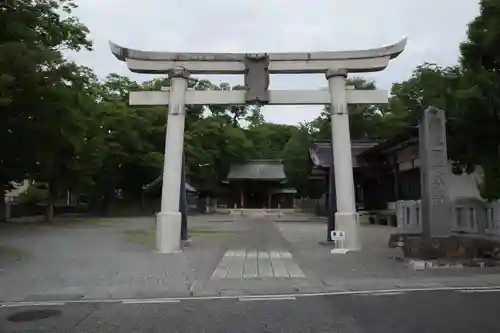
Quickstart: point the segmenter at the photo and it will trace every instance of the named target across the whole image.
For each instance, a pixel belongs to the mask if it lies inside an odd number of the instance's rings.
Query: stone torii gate
[[[181,214],[179,210],[181,171],[183,148],[186,104],[209,105],[227,105],[248,104],[271,105],[323,105],[331,103],[332,111],[332,146],[335,165],[335,176],[337,211],[335,215],[336,229],[345,231],[346,237],[344,247],[349,250],[361,250],[359,236],[359,219],[356,211],[349,124],[347,104],[383,104],[388,102],[388,92],[375,90],[354,90],[346,87],[347,74],[380,71],[386,68],[390,60],[398,56],[405,48],[406,38],[397,43],[381,48],[353,51],[336,51],[304,53],[268,53],[256,54],[234,53],[179,53],[142,51],[126,48],[110,43],[112,53],[120,60],[125,62],[132,72],[152,74],[168,74],[171,80],[170,91],[143,91],[130,93],[130,105],[168,105],[168,114],[162,189],[161,210],[157,215],[157,235],[156,243],[158,251],[162,253],[177,252],[180,248]],[[190,74],[243,74],[245,78],[245,91],[203,91],[187,90],[187,80]],[[269,90],[269,74],[317,74],[324,73],[329,83],[329,89],[321,90]]]

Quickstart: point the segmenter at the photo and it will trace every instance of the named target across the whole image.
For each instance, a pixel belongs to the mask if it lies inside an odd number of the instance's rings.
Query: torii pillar
[[[187,88],[187,81],[189,74],[183,67],[174,67],[169,72],[171,83],[167,122],[163,175],[161,203],[161,210],[157,215],[157,236],[156,241],[157,248],[160,252],[165,253],[175,252],[180,249],[182,215],[179,211],[181,182],[182,178],[182,164],[184,140],[185,114],[185,96]]]
[[[355,199],[351,144],[349,122],[349,118],[346,95],[346,87],[347,69],[328,69],[326,74],[329,84],[331,103],[331,120],[332,156],[335,163],[334,169],[336,193],[337,209],[335,215],[335,226],[336,230],[345,231],[346,237],[346,242],[345,247],[350,250],[357,250],[361,249],[361,244],[359,240],[359,216],[356,210]]]

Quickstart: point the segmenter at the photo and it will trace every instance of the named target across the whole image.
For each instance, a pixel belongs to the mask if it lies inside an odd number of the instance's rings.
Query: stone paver
[[[258,268],[257,255],[257,251],[247,251],[247,254],[244,266],[243,277],[245,279],[254,278],[258,278]]]
[[[274,274],[276,278],[289,278],[290,276],[287,268],[285,263],[282,259],[281,257],[282,253],[279,251],[272,251],[270,255],[271,260],[274,271]]]
[[[246,256],[246,251],[240,250],[242,251],[235,251],[235,253],[232,264],[228,269],[227,279],[228,278],[242,278],[245,264]]]
[[[234,266],[233,261],[235,260],[234,251],[228,251],[224,256],[220,263],[217,267],[213,273],[212,277],[216,279],[226,278],[227,275],[231,266]]]
[[[258,261],[259,277],[262,278],[273,278],[274,276],[273,269],[271,263],[269,252],[259,252],[258,255]]]
[[[212,280],[223,279],[243,279],[294,278],[305,278],[305,275],[295,262],[291,253],[285,250],[273,250],[269,252],[265,251],[247,250],[227,250],[222,259],[214,271],[211,278]],[[234,256],[237,252],[240,256]],[[236,273],[230,274],[232,272]]]

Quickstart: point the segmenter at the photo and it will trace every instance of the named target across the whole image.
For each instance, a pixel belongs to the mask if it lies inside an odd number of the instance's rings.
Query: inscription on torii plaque
[[[270,81],[268,69],[269,65],[269,57],[265,54],[247,54],[245,58],[245,65],[244,82],[246,90],[245,99],[246,103],[259,105],[268,104],[270,99],[269,90],[269,85]]]

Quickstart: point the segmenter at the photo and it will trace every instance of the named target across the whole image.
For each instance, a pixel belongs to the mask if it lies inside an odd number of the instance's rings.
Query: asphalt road
[[[500,289],[492,290],[483,289],[470,292],[466,290],[442,291],[414,291],[378,293],[259,298],[155,300],[133,300],[121,302],[97,303],[53,303],[0,305],[0,332],[134,332],[218,332],[378,332],[453,333],[470,332],[500,332]],[[48,317],[39,320],[35,317]]]

